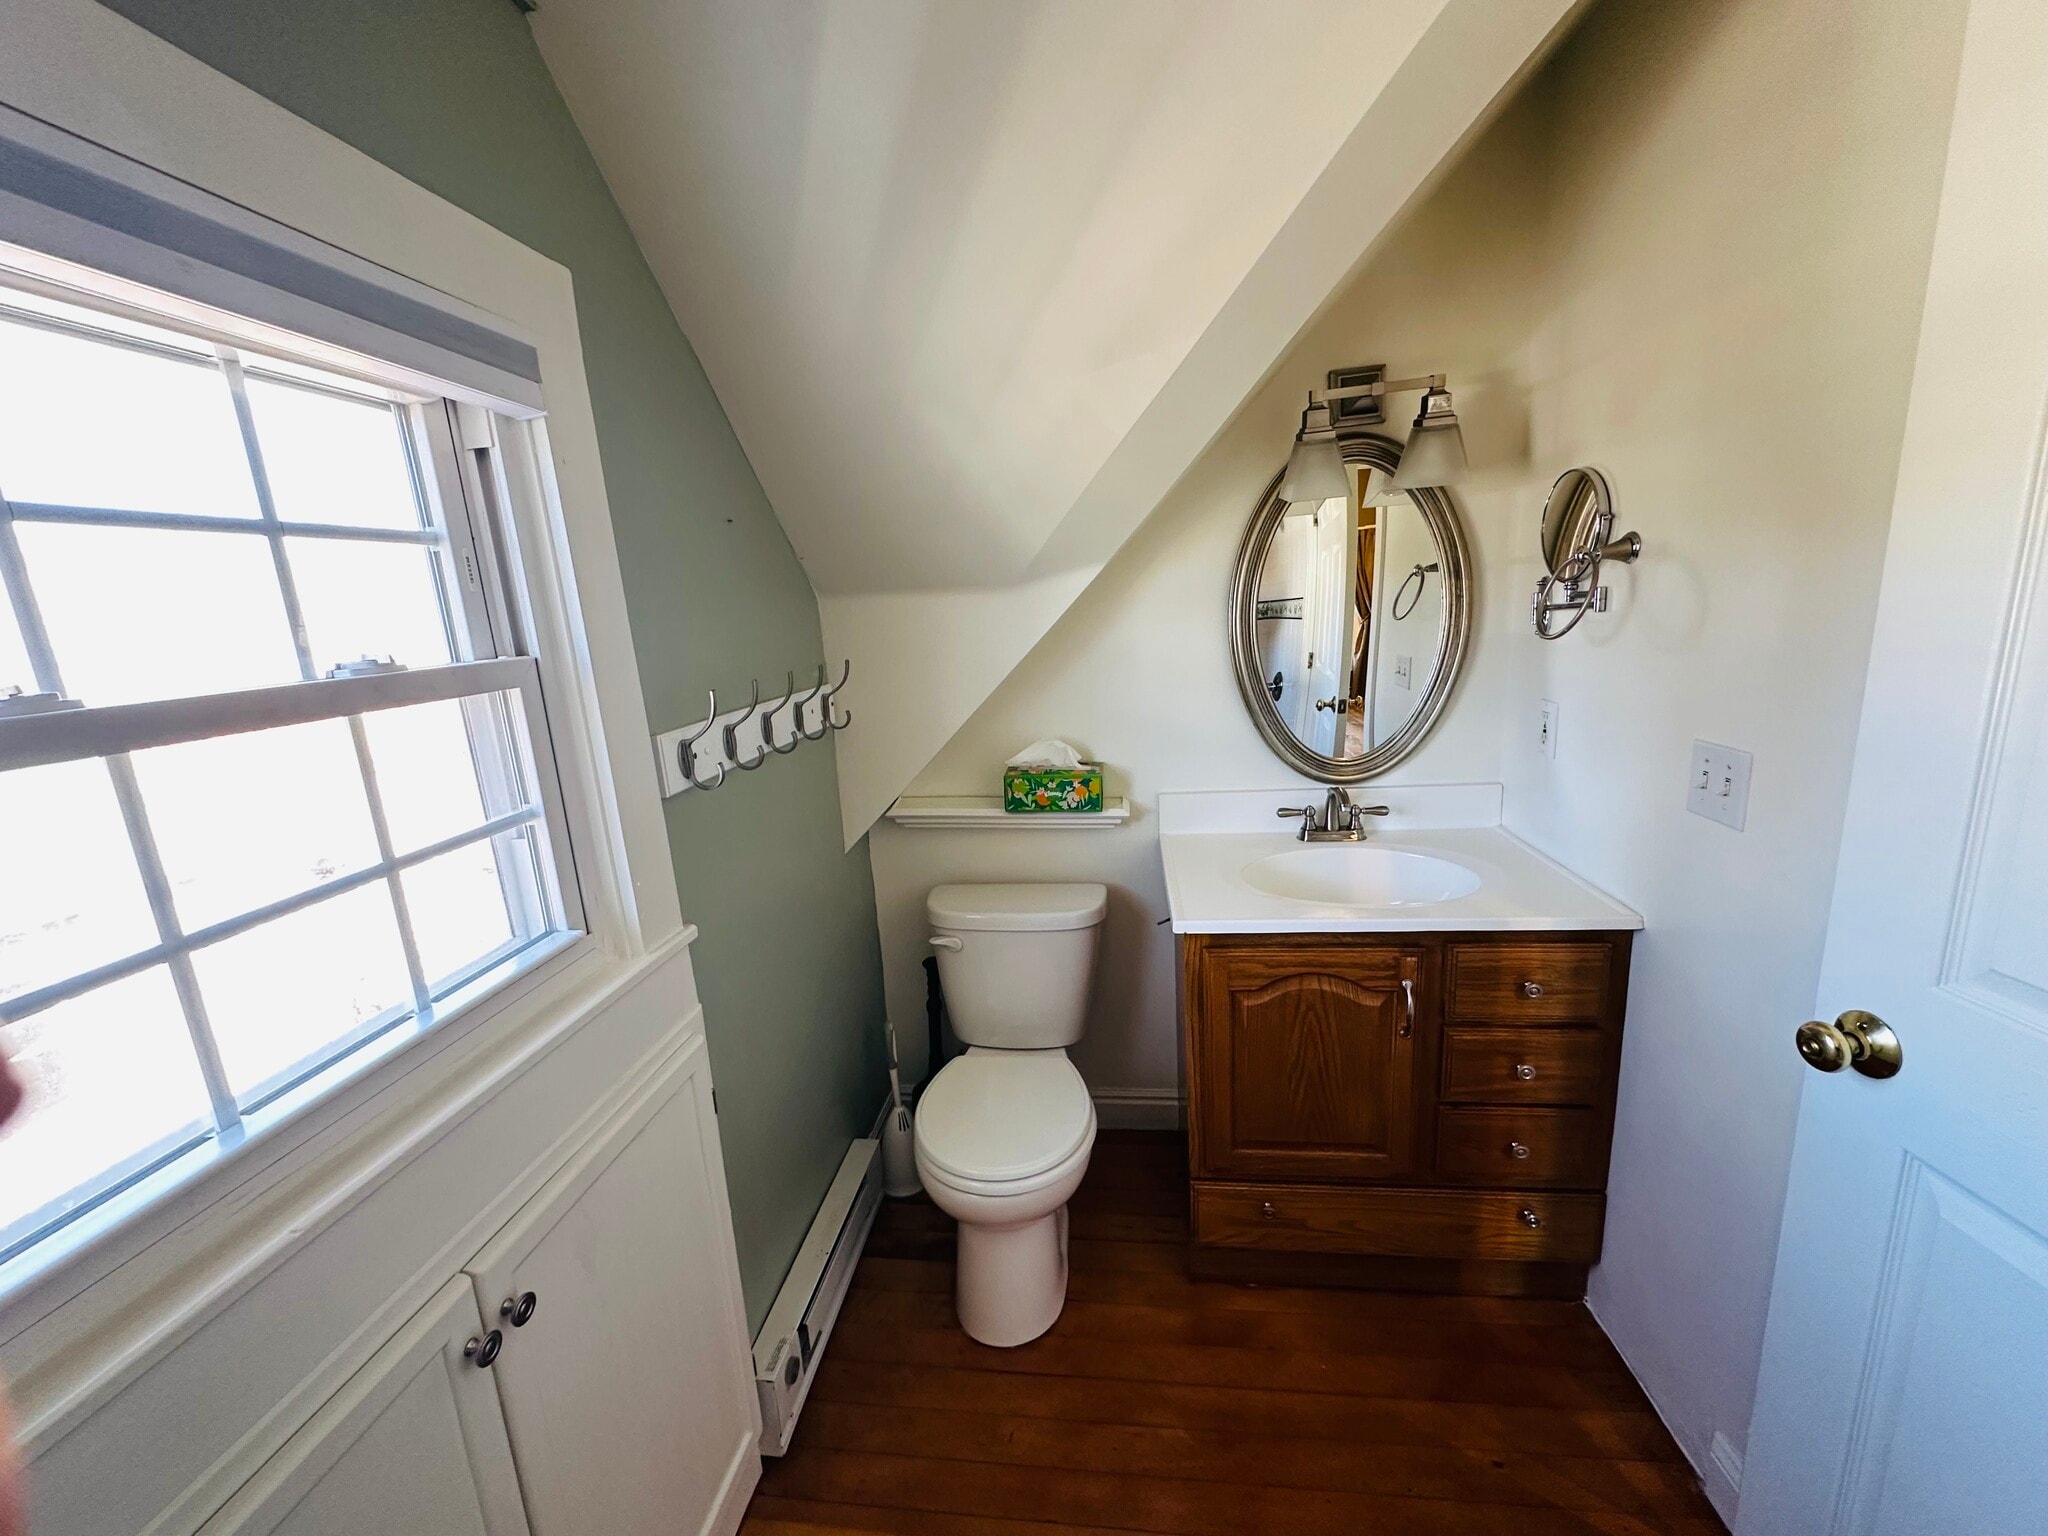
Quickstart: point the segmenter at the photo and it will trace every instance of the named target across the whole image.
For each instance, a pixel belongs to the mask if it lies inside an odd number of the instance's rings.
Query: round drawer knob
[[[1531,1229],[1539,1229],[1542,1224],[1541,1219],[1537,1212],[1529,1208],[1522,1208],[1518,1214],[1518,1220],[1525,1227]]]
[[[1277,1218],[1277,1211],[1272,1202],[1266,1201],[1261,1204],[1260,1213],[1262,1218],[1270,1220]]]
[[[1529,1146],[1518,1141],[1510,1141],[1506,1149],[1510,1156],[1518,1160],[1526,1160],[1530,1154]]]
[[[1522,1081],[1533,1081],[1537,1074],[1536,1069],[1532,1064],[1522,1063],[1516,1065],[1513,1070],[1514,1077]]]
[[[1541,984],[1532,980],[1521,982],[1519,990],[1522,996],[1529,999],[1540,998],[1543,994],[1543,988]]]
[[[533,1317],[537,1304],[537,1294],[529,1290],[514,1298],[507,1298],[501,1303],[500,1316],[509,1321],[513,1328],[524,1327]]]
[[[465,1342],[464,1355],[481,1368],[489,1368],[498,1357],[503,1345],[503,1335],[498,1329],[492,1329],[481,1338],[472,1338]]]

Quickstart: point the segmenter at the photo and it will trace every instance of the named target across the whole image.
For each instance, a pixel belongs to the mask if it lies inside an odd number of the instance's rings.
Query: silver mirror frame
[[[1448,491],[1441,487],[1421,488],[1407,493],[1433,535],[1440,552],[1444,598],[1435,664],[1427,692],[1400,732],[1358,758],[1340,759],[1317,752],[1301,744],[1281,719],[1259,672],[1256,632],[1256,595],[1261,565],[1288,504],[1277,495],[1285,467],[1268,484],[1244,532],[1229,589],[1228,610],[1231,651],[1240,693],[1257,729],[1273,752],[1299,773],[1323,783],[1356,784],[1385,772],[1417,749],[1444,712],[1460,674],[1470,638],[1472,607],[1471,561],[1460,518]],[[1401,459],[1401,443],[1378,434],[1360,433],[1339,439],[1345,463],[1391,473]]]

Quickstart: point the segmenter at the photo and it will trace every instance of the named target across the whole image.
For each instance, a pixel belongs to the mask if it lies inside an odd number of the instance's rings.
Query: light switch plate
[[[1697,739],[1693,744],[1689,769],[1688,810],[1741,832],[1745,826],[1751,779],[1752,756],[1749,752]]]
[[[1393,674],[1396,684],[1405,689],[1412,687],[1412,656],[1407,654],[1397,654],[1394,661]]]
[[[1554,760],[1557,755],[1557,738],[1559,723],[1559,707],[1556,701],[1540,700],[1537,734],[1537,749],[1542,756]]]

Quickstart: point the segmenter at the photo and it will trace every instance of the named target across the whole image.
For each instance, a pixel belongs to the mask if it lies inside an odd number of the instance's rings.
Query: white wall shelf
[[[1107,797],[1101,812],[1007,813],[999,795],[984,796],[908,796],[897,799],[885,814],[890,821],[908,827],[947,829],[1056,831],[1061,830],[1106,829],[1125,824],[1131,815],[1126,797]]]

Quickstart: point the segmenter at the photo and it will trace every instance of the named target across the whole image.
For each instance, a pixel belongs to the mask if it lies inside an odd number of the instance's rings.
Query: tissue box
[[[1100,812],[1104,806],[1102,764],[1084,761],[1078,768],[1051,767],[1047,768],[1005,767],[1003,779],[1004,810],[1009,813]]]

